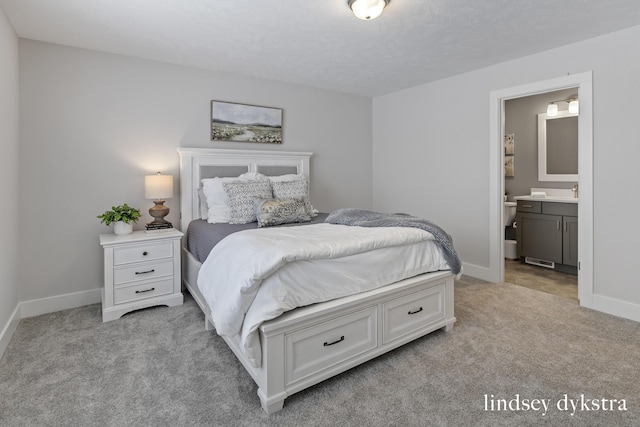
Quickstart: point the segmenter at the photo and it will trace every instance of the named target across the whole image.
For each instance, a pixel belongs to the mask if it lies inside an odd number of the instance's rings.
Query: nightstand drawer
[[[131,286],[116,288],[114,291],[114,304],[119,304],[152,297],[171,293],[173,290],[173,278],[169,278],[161,281],[154,282]]]
[[[385,344],[410,333],[426,327],[435,322],[445,318],[444,301],[444,284],[430,288],[389,301],[383,303],[383,343]]]
[[[138,245],[131,245],[123,247],[118,247],[114,249],[114,265],[121,265],[135,262],[148,261],[164,258],[168,258],[173,256],[173,246],[172,242],[160,242],[156,243],[149,243]]]
[[[137,281],[151,279],[164,276],[173,275],[173,259],[166,259],[168,260],[152,263],[143,263],[134,265],[129,267],[115,268],[114,271],[114,285],[122,284]]]

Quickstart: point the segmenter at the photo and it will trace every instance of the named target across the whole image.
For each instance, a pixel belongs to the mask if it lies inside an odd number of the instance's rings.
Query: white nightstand
[[[102,293],[102,308],[103,322],[114,320],[131,311],[157,305],[175,306],[183,303],[183,296],[181,292],[181,270],[180,243],[183,233],[175,230],[148,233],[139,230],[127,235],[100,234],[100,242],[104,251],[104,287]]]

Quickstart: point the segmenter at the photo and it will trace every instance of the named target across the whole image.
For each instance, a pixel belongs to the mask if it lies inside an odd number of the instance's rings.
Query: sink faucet
[[[572,190],[573,190],[573,194],[574,198],[578,198],[578,184],[576,184],[578,183],[574,184]]]

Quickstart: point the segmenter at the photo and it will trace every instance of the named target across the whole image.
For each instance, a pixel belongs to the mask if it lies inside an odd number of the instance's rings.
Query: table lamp
[[[168,228],[172,227],[171,223],[165,220],[164,218],[170,211],[168,207],[164,206],[165,199],[172,198],[173,194],[173,175],[162,175],[159,171],[157,174],[145,176],[145,198],[154,200],[155,205],[149,209],[149,213],[154,219],[152,222],[147,224],[147,229],[162,228]]]

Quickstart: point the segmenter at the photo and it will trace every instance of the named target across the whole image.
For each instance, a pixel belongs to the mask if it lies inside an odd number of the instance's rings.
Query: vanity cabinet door
[[[537,214],[518,212],[518,235],[517,240],[519,248],[519,255],[522,257],[530,257],[559,263],[563,263],[563,247],[562,216],[554,215]]]
[[[577,267],[578,261],[578,217],[573,217],[563,216],[563,264]]]

